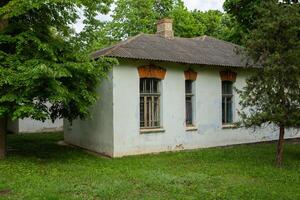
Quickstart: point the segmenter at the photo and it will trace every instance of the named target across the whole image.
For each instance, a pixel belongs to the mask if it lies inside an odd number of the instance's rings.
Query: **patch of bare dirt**
[[[3,189],[1,190],[0,191],[0,196],[4,196],[10,194],[11,193],[11,189]]]

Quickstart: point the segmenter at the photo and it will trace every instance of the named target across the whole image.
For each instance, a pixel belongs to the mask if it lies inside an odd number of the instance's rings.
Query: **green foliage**
[[[251,0],[253,1],[245,0],[226,0],[223,6],[226,12],[232,14],[236,19],[239,24],[245,31],[253,28],[255,19],[259,19],[261,17],[258,12],[257,10],[263,0]]]
[[[195,21],[192,25],[194,27],[202,27],[202,32],[199,31],[192,35],[193,37],[201,35],[206,35],[218,38],[226,41],[233,42],[239,44],[237,39],[236,41],[235,39],[236,27],[236,22],[228,14],[220,12],[221,11],[211,10],[204,12],[203,12],[195,10],[191,12],[191,13]]]
[[[254,60],[254,65],[258,65],[263,66],[247,82],[247,86],[240,92],[242,100],[241,102],[242,108],[248,110],[241,112],[243,124],[248,127],[253,126],[260,126],[264,124],[274,124],[278,126],[290,128],[300,128],[300,34],[300,4],[280,3],[276,1],[263,2],[257,11],[262,17],[253,21],[253,28],[249,33],[245,43],[248,55]]]
[[[219,11],[210,11],[204,12],[196,10],[190,11],[186,8],[182,0],[150,0],[146,1],[142,0],[120,0],[116,2],[116,7],[113,12],[112,16],[113,20],[106,25],[107,26],[106,30],[102,28],[98,31],[100,35],[106,31],[107,38],[111,43],[129,38],[141,33],[148,33],[152,34],[156,32],[156,22],[165,17],[173,18],[174,24],[173,24],[175,36],[188,38],[206,35],[212,36],[229,41],[234,41],[236,27],[234,26],[235,22],[230,17],[230,16]],[[107,44],[103,41],[98,41],[102,43]],[[104,46],[100,44],[99,46]]]
[[[300,161],[298,156],[300,152],[300,144],[286,144],[287,155],[285,167],[281,169],[274,168],[272,164],[272,156],[274,152],[274,144],[243,145],[230,148],[212,148],[185,152],[163,153],[156,155],[146,155],[112,159],[88,154],[84,151],[67,146],[58,146],[57,142],[63,139],[63,134],[37,134],[9,135],[10,146],[14,149],[5,160],[0,160],[0,199],[7,200],[34,199],[126,199],[130,200],[147,199],[176,199],[181,200],[185,199],[222,200],[251,200],[256,199],[289,200],[300,199]],[[7,193],[1,191],[8,191]]]
[[[258,12],[257,10],[260,6],[261,2],[264,2],[261,0],[251,0],[253,1],[245,0],[225,0],[224,4],[223,6],[225,11],[237,22],[234,27],[235,31],[234,36],[234,42],[238,44],[244,44],[244,40],[245,36],[249,33],[249,31],[255,28],[255,24],[254,21],[262,17]]]
[[[70,27],[79,17],[77,14],[77,8],[84,8],[85,22],[90,29],[87,31],[92,32],[92,27],[97,25],[95,18],[98,13],[107,13],[111,2],[110,0],[81,0],[76,1],[54,0],[45,2],[40,0],[30,1],[9,0],[3,3],[0,8],[0,22],[8,22],[0,31],[0,117],[9,117],[13,119],[28,117],[39,120],[65,118],[71,121],[76,118],[86,118],[89,114],[88,107],[98,99],[95,90],[101,79],[105,78],[110,68],[117,61],[110,59],[100,59],[96,61],[91,60],[87,51],[88,44],[81,41],[81,35],[76,35]],[[47,108],[48,102],[52,104]]]
[[[180,7],[184,7],[184,4],[182,0],[155,0],[154,3],[154,12],[155,12],[157,16],[155,17],[158,19],[162,19],[166,17],[170,17],[171,12],[176,8]]]
[[[116,2],[116,7],[114,11],[112,16],[113,20],[110,24],[109,28],[111,29],[111,35],[115,40],[119,40],[134,36],[140,33],[154,33],[156,26],[155,26],[158,19],[162,19],[164,17],[168,17],[174,8],[183,7],[183,2],[180,0],[150,0],[146,1],[142,0],[120,0]]]
[[[277,0],[270,0],[266,1],[260,0],[225,0],[223,7],[224,9],[236,23],[234,23],[233,32],[233,33],[229,40],[237,44],[243,44],[247,41],[244,41],[247,36],[251,30],[256,29],[257,29],[257,23],[255,23],[255,21],[261,19],[265,15],[259,11],[260,7],[262,6],[261,4],[265,2],[277,2],[279,1]],[[283,0],[278,2],[292,3],[297,3],[300,1],[298,0]]]
[[[126,1],[128,0],[121,0],[117,1],[113,16],[113,21],[110,27],[111,27],[112,35],[116,40],[120,40],[125,38],[134,36],[142,32],[147,33],[154,31],[155,15],[152,9],[154,1],[134,0]]]
[[[193,13],[187,10],[186,6],[181,6],[176,8],[170,13],[170,17],[175,21],[173,23],[174,35],[180,37],[184,37],[189,38],[204,35],[206,28],[205,24],[201,23],[201,21],[195,17]]]

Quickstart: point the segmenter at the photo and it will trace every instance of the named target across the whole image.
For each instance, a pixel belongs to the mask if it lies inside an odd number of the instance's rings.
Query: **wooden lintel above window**
[[[191,69],[186,70],[184,73],[186,81],[187,80],[191,80],[195,81],[197,78],[197,72],[196,72]]]
[[[237,73],[235,72],[229,71],[231,70],[227,70],[225,71],[220,71],[220,76],[222,81],[230,81],[234,82],[236,81]]]
[[[140,78],[154,78],[162,80],[164,79],[166,74],[166,70],[160,67],[158,67],[154,65],[146,65],[148,66],[144,66],[138,67],[138,71]]]

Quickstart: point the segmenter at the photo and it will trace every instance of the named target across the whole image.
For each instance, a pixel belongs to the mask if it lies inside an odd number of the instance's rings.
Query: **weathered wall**
[[[49,132],[62,131],[63,129],[63,120],[61,119],[56,120],[54,123],[50,120],[47,120],[44,122],[39,121],[28,118],[24,118],[26,119],[15,120],[17,121],[8,121],[8,130],[13,132],[16,133],[32,133],[45,132]]]
[[[18,120],[19,123],[18,128],[19,126],[18,131],[20,133],[26,133],[43,132],[62,131],[63,129],[63,120],[61,119],[54,121],[54,123],[50,120],[46,120],[45,122],[29,119],[31,118],[25,118],[27,119]]]
[[[27,118],[23,119],[19,119],[15,121],[9,120],[8,123],[8,130],[13,132],[16,133],[28,133],[43,132],[47,132],[62,131],[63,129],[63,119],[57,119],[53,124],[52,120],[47,120],[43,122],[41,121],[34,120],[30,118]],[[49,102],[45,104],[48,106],[49,108],[51,104]]]
[[[187,131],[185,125],[185,86],[184,71],[188,66],[166,63],[157,63],[158,66],[164,67],[167,71],[166,77],[162,82],[162,108],[162,125],[165,132],[142,134],[140,133],[139,124],[139,79],[137,67],[148,63],[133,61],[120,61],[121,65],[114,68],[113,74],[114,78],[114,87],[113,91],[114,97],[114,112],[113,116],[114,126],[114,156],[118,156],[138,154],[155,152],[197,148],[219,146],[264,141],[277,139],[277,131],[269,128],[254,132],[252,130],[238,129],[226,129],[222,127],[221,116],[221,82],[219,72],[223,68],[218,68],[194,66],[193,69],[198,72],[198,77],[195,84],[196,96],[196,131]],[[245,79],[248,73],[242,70],[234,70],[238,73],[235,87],[240,88],[245,84]],[[239,109],[239,97],[235,95],[234,103],[235,109]],[[287,133],[287,137],[299,137],[300,135],[295,135],[293,131]],[[239,119],[236,111],[234,116],[235,122]]]
[[[108,155],[113,157],[113,88],[112,77],[110,74],[110,77],[102,82],[101,86],[98,89],[98,93],[100,94],[100,98],[96,104],[91,107],[92,118],[84,121],[79,120],[75,120],[71,126],[69,122],[65,120],[64,123],[64,137],[66,142],[78,146],[100,153]]]

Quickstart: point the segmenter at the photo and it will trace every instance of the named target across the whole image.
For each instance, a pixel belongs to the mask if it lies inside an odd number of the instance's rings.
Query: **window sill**
[[[165,129],[161,128],[154,128],[152,129],[140,129],[140,133],[142,134],[157,133],[161,133],[165,132]]]
[[[187,132],[197,131],[199,129],[197,127],[193,126],[190,126],[186,127],[186,129]]]
[[[222,127],[222,129],[235,129],[239,127],[235,124],[223,124]]]

